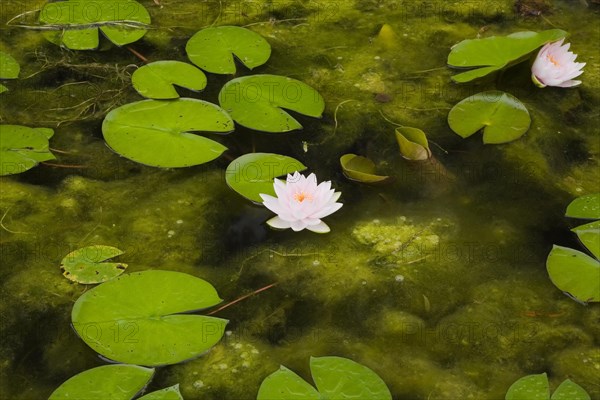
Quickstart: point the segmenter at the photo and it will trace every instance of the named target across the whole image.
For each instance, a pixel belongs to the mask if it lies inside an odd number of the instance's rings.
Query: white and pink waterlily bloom
[[[573,79],[584,73],[582,69],[586,64],[575,62],[577,55],[569,51],[570,43],[563,44],[564,38],[558,41],[544,45],[538,54],[532,66],[532,79],[535,84],[540,87],[550,86],[563,87],[572,87],[581,84],[581,81]]]
[[[313,172],[308,177],[296,172],[292,175],[288,174],[286,182],[274,178],[274,187],[277,197],[264,194],[260,194],[264,205],[278,215],[268,220],[267,224],[276,229],[284,229],[291,228],[295,231],[300,231],[304,229],[319,233],[327,233],[331,229],[321,219],[339,210],[343,204],[337,202],[341,194],[331,189],[331,182],[327,181],[317,184],[317,178]]]

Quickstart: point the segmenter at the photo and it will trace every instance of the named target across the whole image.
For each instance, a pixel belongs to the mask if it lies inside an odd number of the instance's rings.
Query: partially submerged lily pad
[[[600,302],[600,262],[597,260],[579,251],[565,247],[555,245],[549,255],[547,261],[547,268],[549,276],[555,286],[573,298],[582,303],[595,302]]]
[[[345,154],[340,159],[340,163],[343,170],[344,174],[348,179],[364,183],[375,183],[384,181],[390,178],[387,176],[376,175],[376,167],[373,161],[365,157],[353,154]]]
[[[238,78],[230,81],[224,86],[219,94],[219,103],[231,116],[237,123],[251,129],[267,132],[286,132],[302,128],[301,124],[283,109],[290,110],[310,117],[321,117],[325,106],[324,99],[316,90],[302,82],[294,79],[275,75],[254,75]]]
[[[485,144],[497,144],[509,142],[519,138],[528,131],[531,121],[529,113],[524,105],[515,97],[507,93],[499,91],[487,91],[470,96],[456,104],[449,113],[448,120],[451,129],[461,137],[466,138],[483,129],[483,140]]]
[[[72,281],[85,284],[94,284],[104,282],[121,274],[125,271],[128,264],[104,262],[105,261],[123,254],[123,252],[115,247],[100,245],[95,245],[78,249],[68,254],[61,262],[61,269],[65,277]]]
[[[4,52],[0,51],[0,79],[17,79],[20,71],[20,66],[16,60],[10,55]],[[8,90],[9,89],[0,84],[0,93]]]
[[[23,126],[13,125],[0,125],[0,176],[16,174],[26,171],[36,166],[40,162],[56,159],[49,149],[49,139],[53,136],[54,132],[51,128],[31,128]]]
[[[124,157],[143,164],[159,167],[184,167],[202,164],[218,158],[227,148],[214,140],[195,134],[189,133],[193,131],[223,133],[231,132],[234,128],[233,122],[227,113],[215,104],[200,100],[183,98],[174,101],[162,100],[145,100],[128,104],[113,110],[106,116],[102,126],[103,135],[109,147]]]
[[[580,386],[568,379],[562,382],[550,398],[550,391],[548,379],[546,373],[534,375],[529,375],[521,378],[512,384],[506,393],[505,400],[590,400],[590,397],[584,389]]]
[[[154,369],[146,368],[135,365],[107,365],[94,368],[80,373],[72,377],[66,381],[50,395],[49,400],[97,399],[126,400],[130,400],[143,390],[153,377]]]
[[[432,154],[429,148],[427,137],[423,131],[417,128],[407,127],[398,127],[395,131],[396,138],[400,149],[400,152],[405,159],[412,160],[425,160],[430,158]]]
[[[182,396],[179,389],[179,384],[160,390],[152,392],[141,397],[136,400],[183,400]]]
[[[596,193],[594,194],[586,195],[579,197],[571,202],[568,206],[565,214],[567,217],[583,219],[600,219],[600,193]]]
[[[150,366],[173,364],[197,357],[215,345],[222,337],[227,321],[223,319],[189,313],[219,304],[221,300],[213,286],[206,281],[184,273],[156,270],[122,275],[93,288],[82,295],[73,306],[72,315],[73,326],[80,337],[94,350],[106,358],[119,362]]]
[[[344,399],[379,400],[392,399],[391,393],[381,378],[370,369],[349,359],[338,357],[311,357],[310,363],[311,373],[316,385],[316,389],[306,382],[295,373],[283,366],[277,371],[265,378],[260,387],[256,400],[295,400]]]
[[[592,254],[595,258],[600,260],[600,221],[595,221],[590,223],[582,225],[572,229],[572,231],[576,233],[579,239],[582,243]]]
[[[202,90],[206,87],[207,81],[206,75],[199,69],[189,64],[178,61],[171,61],[169,60],[150,63],[139,68],[134,72],[131,79],[133,86],[138,93],[146,98],[157,99],[172,99],[180,97],[174,86],[175,85],[196,91]]]
[[[250,153],[237,158],[228,165],[226,172],[226,182],[232,189],[241,195],[254,202],[261,203],[263,201],[259,194],[266,194],[275,196],[274,185],[274,178],[295,172],[305,170],[307,167],[297,160],[291,157],[276,154],[266,153]]]
[[[144,36],[151,21],[148,11],[139,2],[132,0],[108,0],[96,1],[65,0],[46,3],[40,12],[39,21],[46,29],[43,34],[50,42],[61,45],[73,50],[89,50],[99,48],[99,31],[116,45],[121,46],[137,41]]]
[[[234,74],[236,70],[234,55],[247,68],[252,69],[267,62],[271,53],[271,48],[268,42],[260,35],[245,28],[234,26],[221,26],[202,29],[190,38],[186,46],[186,51],[190,60],[199,67],[208,72],[219,74]]]
[[[452,47],[447,63],[450,67],[459,68],[474,68],[470,70],[453,76],[452,80],[459,83],[468,82],[510,66],[527,59],[531,53],[547,43],[556,41],[567,36],[567,32],[559,29],[553,29],[537,33],[528,31],[514,33],[507,36],[494,36],[486,38],[464,40]]]

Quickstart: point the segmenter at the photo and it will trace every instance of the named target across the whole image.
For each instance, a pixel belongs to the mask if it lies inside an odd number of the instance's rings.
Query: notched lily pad
[[[103,134],[108,146],[121,155],[136,162],[152,166],[168,168],[184,167],[202,164],[218,158],[227,148],[216,141],[189,132],[201,132],[230,133],[234,128],[234,124],[229,115],[217,105],[201,100],[183,98],[175,100],[145,100],[127,104],[111,111],[105,118],[102,127]]]
[[[340,163],[344,174],[348,179],[364,183],[378,183],[389,179],[389,176],[376,175],[376,167],[373,161],[365,157],[353,154],[345,154],[340,159]]]
[[[68,254],[61,262],[61,269],[65,277],[72,281],[84,284],[94,284],[104,282],[117,276],[123,273],[127,267],[127,264],[119,263],[103,262],[124,253],[117,248],[109,246],[99,245],[95,245],[78,249]]]
[[[528,131],[531,121],[528,111],[524,105],[515,97],[507,93],[499,91],[487,91],[470,96],[456,104],[449,113],[448,122],[451,129],[461,137],[466,138],[483,129],[483,143],[488,144],[497,144],[509,142],[519,138]]]
[[[269,153],[250,153],[237,158],[228,165],[226,172],[226,182],[236,192],[250,200],[257,203],[262,203],[263,201],[259,194],[267,194],[272,196],[276,196],[274,189],[274,178],[297,172],[304,171],[307,167],[299,161],[291,157]]]
[[[183,62],[167,60],[169,61],[159,61],[147,64],[137,69],[132,76],[132,82],[133,86],[138,93],[144,97],[154,99],[169,99],[180,98],[174,86],[175,85],[195,91],[201,91],[206,87],[207,81],[206,75],[199,69],[189,64]]]
[[[268,42],[260,35],[245,28],[234,26],[221,26],[202,29],[191,37],[187,43],[186,50],[189,58],[195,65],[208,72],[219,74],[234,74],[236,70],[234,56],[238,58],[240,62],[248,68],[252,69],[267,62],[271,53],[271,48]]]
[[[412,160],[426,160],[430,158],[432,154],[429,148],[427,137],[423,131],[417,128],[407,127],[400,127],[395,130],[396,137],[400,150],[400,152],[405,159]]]
[[[154,369],[146,368],[135,365],[122,365],[109,365],[97,367],[80,373],[72,377],[66,381],[50,395],[49,400],[97,399],[126,400],[130,400],[143,390],[153,377]]]
[[[0,125],[0,176],[16,174],[26,171],[34,167],[41,162],[56,159],[49,149],[49,139],[53,136],[54,132],[51,128],[31,128],[23,126],[13,125]]]
[[[582,387],[567,379],[558,387],[550,398],[550,389],[548,379],[546,373],[534,375],[529,375],[519,379],[511,385],[506,394],[505,400],[590,400],[590,397]]]
[[[547,268],[550,278],[556,287],[581,303],[596,302],[600,301],[600,262],[597,260],[579,251],[569,248],[555,245],[549,255],[547,261]]]
[[[89,50],[99,48],[99,31],[116,45],[121,46],[137,41],[144,36],[151,21],[148,11],[139,2],[132,0],[106,0],[98,1],[65,0],[49,2],[40,11],[39,21],[45,29],[43,34],[50,42],[61,45],[73,50]]]
[[[471,81],[528,59],[529,55],[545,44],[559,40],[567,36],[567,32],[559,29],[553,29],[537,33],[528,31],[514,33],[507,36],[494,36],[486,38],[464,40],[452,47],[447,63],[452,68],[474,68],[470,70],[453,76],[452,80],[459,83]]]
[[[600,219],[600,193],[596,193],[594,194],[586,195],[579,197],[571,202],[568,206],[565,214],[567,217],[583,219]]]
[[[154,366],[174,364],[198,357],[216,344],[223,335],[228,320],[190,313],[216,305],[222,302],[212,284],[193,276],[178,272],[155,270],[141,272],[122,275],[99,285],[84,293],[74,304],[71,317],[73,326],[80,337],[94,350],[106,358],[118,362],[149,366]]]
[[[267,132],[286,132],[302,128],[301,124],[283,109],[289,110],[311,117],[321,117],[325,106],[324,99],[316,90],[302,82],[294,79],[275,75],[252,75],[231,80],[224,86],[219,94],[219,103],[231,116],[237,123],[251,129]]]

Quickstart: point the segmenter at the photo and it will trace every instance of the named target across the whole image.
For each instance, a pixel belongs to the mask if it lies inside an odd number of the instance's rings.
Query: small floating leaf
[[[585,195],[577,198],[571,202],[568,206],[565,214],[567,217],[583,219],[600,219],[600,193],[594,193],[596,194]]]
[[[459,68],[475,68],[453,76],[452,80],[459,83],[469,82],[527,59],[530,54],[545,44],[565,38],[568,33],[558,28],[537,33],[528,31],[522,32],[517,32],[507,36],[494,36],[486,38],[464,40],[452,47],[447,63],[450,67]]]
[[[528,131],[531,121],[527,108],[515,97],[507,93],[499,91],[488,91],[473,95],[463,100],[454,106],[449,113],[448,120],[451,129],[461,137],[466,138],[483,128],[483,141],[487,144],[496,144],[509,142],[517,139]]]
[[[511,385],[506,394],[505,400],[549,400],[550,394],[549,384],[546,373],[526,376],[519,379]]]
[[[137,399],[138,400],[183,400],[182,396],[179,389],[179,384],[160,390],[152,392]]]
[[[573,297],[583,303],[600,301],[600,262],[579,251],[572,249],[555,245],[549,255],[547,261],[547,269],[550,277],[555,286]]]
[[[132,82],[133,86],[138,93],[146,98],[159,99],[172,99],[180,97],[174,86],[175,85],[196,91],[202,90],[206,87],[207,79],[203,72],[197,68],[187,63],[176,61],[157,61],[143,66],[137,69],[132,76]]]
[[[73,306],[72,315],[73,326],[80,337],[94,350],[106,358],[119,362],[150,366],[173,364],[197,357],[215,345],[222,337],[227,321],[223,319],[189,313],[216,305],[221,301],[214,287],[206,281],[184,273],[156,270],[122,275],[93,288],[82,295]]]
[[[376,167],[373,161],[365,157],[353,154],[345,154],[339,159],[345,176],[349,179],[364,183],[377,183],[389,179],[389,176],[381,176],[376,174]]]
[[[407,127],[400,127],[395,130],[396,138],[400,148],[400,151],[403,157],[409,160],[425,160],[430,158],[432,154],[429,148],[428,142],[425,133],[421,130],[417,128]]]
[[[61,262],[61,268],[65,277],[72,281],[84,284],[94,284],[104,282],[121,274],[125,271],[127,264],[121,263],[109,263],[103,262],[124,253],[115,247],[100,245],[95,245],[78,249],[68,254]]]
[[[0,79],[17,79],[20,71],[20,67],[17,61],[10,55],[4,52],[0,51]]]
[[[392,399],[390,391],[378,375],[370,369],[349,359],[338,357],[311,357],[310,366],[312,375],[318,391],[293,372],[283,366],[264,380],[260,387],[257,400],[294,400],[343,399],[380,400]]]
[[[0,125],[0,176],[15,174],[26,171],[36,166],[40,162],[56,159],[49,149],[49,139],[53,136],[54,132],[51,128],[31,128],[23,126],[11,125]]]
[[[282,76],[270,75],[254,75],[230,80],[222,89],[219,95],[219,103],[231,116],[239,124],[251,129],[268,132],[286,132],[302,128],[301,124],[285,111],[282,109],[287,109],[305,115],[313,117],[320,117],[324,110],[325,104],[321,95],[313,88],[300,81]]]
[[[550,400],[590,400],[591,398],[587,392],[582,387],[568,379],[563,381],[553,394]]]
[[[582,243],[594,256],[595,258],[600,260],[600,221],[595,221],[590,223],[573,228],[572,231],[575,232]]]
[[[9,90],[7,87],[1,84],[0,85],[0,94],[5,92]]]
[[[186,46],[186,51],[190,60],[199,67],[208,72],[219,74],[234,74],[236,70],[234,55],[248,68],[252,69],[265,63],[270,58],[271,48],[268,42],[260,35],[245,28],[234,26],[221,26],[202,29],[191,37]]]
[[[51,394],[49,400],[97,399],[126,400],[130,400],[140,392],[149,382],[152,378],[155,370],[135,365],[120,365],[109,365],[97,367],[83,372],[76,375],[67,380]]]
[[[236,192],[254,202],[261,203],[263,201],[259,194],[266,194],[275,196],[274,185],[274,178],[295,172],[305,170],[307,167],[297,160],[293,158],[276,154],[266,153],[250,153],[237,158],[228,165],[226,172],[226,182]]]
[[[174,101],[164,100],[145,100],[128,104],[113,110],[106,116],[102,126],[103,135],[108,145],[116,152],[129,159],[147,165],[159,167],[184,167],[202,164],[218,158],[227,148],[216,141],[188,132],[195,131],[227,133],[234,129],[233,122],[227,113],[219,107],[211,103],[195,99],[183,98]]]
[[[95,1],[65,0],[49,2],[45,4],[40,13],[39,21],[44,26],[51,29],[45,31],[44,35],[50,42],[61,45],[73,50],[87,50],[96,49],[99,45],[99,30],[113,43],[119,46],[125,45],[136,41],[145,35],[147,25],[151,22],[149,13],[141,4],[133,0],[109,0]]]

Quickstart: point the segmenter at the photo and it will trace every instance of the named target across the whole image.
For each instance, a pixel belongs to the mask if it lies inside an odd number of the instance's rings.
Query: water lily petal
[[[315,225],[311,225],[307,226],[307,229],[313,232],[320,233],[326,233],[330,232],[330,229],[328,225],[322,221],[320,221],[319,224]]]
[[[267,223],[270,226],[276,229],[287,229],[291,227],[291,223],[287,221],[283,220],[277,216],[268,220]]]
[[[305,221],[301,220],[296,220],[298,221],[292,221],[291,223],[291,227],[295,232],[300,231],[306,228],[307,227],[307,223]]]

